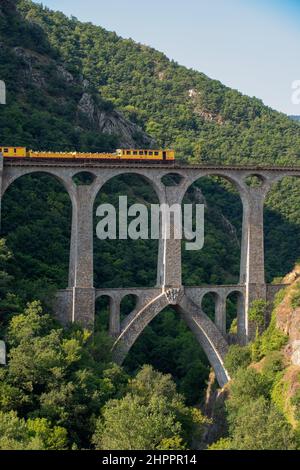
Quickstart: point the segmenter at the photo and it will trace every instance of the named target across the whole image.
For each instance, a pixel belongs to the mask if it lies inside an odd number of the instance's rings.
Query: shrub
[[[234,379],[231,384],[229,398],[226,404],[226,409],[228,413],[228,422],[229,424],[233,422],[241,407],[249,405],[252,402],[262,397],[268,399],[269,397],[271,387],[269,382],[266,377],[252,368],[238,370]]]
[[[288,383],[283,381],[284,380],[279,380],[277,381],[276,381],[271,392],[271,397],[273,402],[282,413],[285,413],[286,410],[285,410],[287,394]]]
[[[232,448],[232,444],[230,438],[222,438],[220,439],[208,447],[208,450],[231,450]]]
[[[263,364],[262,373],[272,382],[273,382],[277,379],[280,374],[281,377],[281,373],[284,367],[283,360],[283,354],[279,351],[274,351],[270,353],[266,357]]]
[[[263,300],[256,300],[251,303],[251,305],[249,311],[249,320],[255,324],[257,328],[262,328],[265,324],[266,310],[268,307],[269,303]]]
[[[298,290],[293,291],[290,300],[290,304],[293,309],[297,309],[295,308],[300,307],[300,289],[296,289]]]
[[[291,426],[287,421],[282,413],[271,403],[261,396],[255,400],[249,402],[240,407],[237,415],[231,424],[230,429],[231,439],[230,448],[236,450],[290,450],[296,448],[295,437]]]
[[[230,375],[234,376],[241,367],[246,368],[251,362],[251,352],[248,346],[244,347],[237,345],[231,345],[227,354],[225,358],[224,364]]]
[[[283,332],[276,327],[276,319],[274,311],[273,312],[271,320],[269,327],[260,335],[257,334],[255,341],[251,344],[252,360],[257,361],[261,359],[268,354],[273,351],[280,351],[287,342],[289,338]]]
[[[300,388],[298,388],[295,393],[291,400],[292,405],[294,406],[295,418],[300,421]],[[300,431],[300,422],[299,424],[299,433]],[[300,434],[299,435],[300,437]]]

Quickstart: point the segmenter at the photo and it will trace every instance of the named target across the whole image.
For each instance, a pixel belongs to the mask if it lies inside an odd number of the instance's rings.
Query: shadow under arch
[[[22,297],[26,291],[28,299],[50,297],[57,288],[65,288],[68,284],[72,210],[72,200],[62,180],[50,172],[44,171],[30,171],[6,180],[2,200],[2,217],[1,236],[7,239],[7,243],[14,256],[11,267],[12,273],[16,280],[16,289],[22,290]]]
[[[102,295],[98,297],[97,297],[95,301],[95,323],[94,328],[95,332],[102,331],[104,331],[109,332],[110,322],[110,311],[112,299],[109,295]]]
[[[184,241],[182,247],[182,266],[183,284],[187,286],[208,285],[237,284],[240,277],[243,211],[244,190],[240,183],[232,177],[223,175],[213,172],[193,179],[187,190],[183,199],[183,204],[204,204],[204,244],[201,250],[186,250]],[[195,222],[195,207],[193,207],[193,232],[197,229]]]
[[[226,296],[226,331],[229,344],[236,343],[241,339],[245,337],[245,333],[243,323],[244,302],[245,302],[244,296],[242,292],[238,290],[233,290]]]
[[[102,180],[102,178],[98,178],[98,183],[94,187],[92,194],[92,200],[94,205],[96,200],[96,199],[103,190],[103,188],[111,183],[114,179],[126,177],[132,177],[139,178],[146,184],[150,186],[155,194],[158,201],[164,202],[164,190],[163,186],[160,181],[160,177],[151,177],[147,174],[147,170],[143,169],[140,170],[136,168],[130,169],[128,168],[124,169],[116,167],[114,170],[113,175],[106,177]]]
[[[102,185],[94,199],[94,207],[93,211],[94,217],[94,278],[96,287],[144,287],[155,286],[157,279],[157,260],[159,239],[151,239],[150,208],[151,204],[159,204],[159,197],[153,187],[151,180],[134,171],[122,173],[120,169],[120,174],[110,178]],[[119,196],[127,196],[127,208],[134,204],[141,204],[146,207],[148,215],[148,239],[119,239],[120,220],[119,215],[120,203]],[[116,239],[98,239],[96,231],[96,226],[101,219],[96,217],[97,208],[102,204],[110,204],[115,209],[116,217]],[[136,217],[127,217],[128,226]]]
[[[272,184],[266,196],[264,206],[264,236],[265,268],[266,282],[274,282],[279,283],[281,278],[294,269],[294,265],[300,260],[300,180],[299,176],[286,176],[280,175]]]
[[[136,309],[139,302],[139,298],[137,295],[133,294],[126,294],[122,299],[120,303],[120,317],[122,321],[125,318],[132,312]]]
[[[144,364],[149,364],[156,370],[166,374],[171,374],[178,388],[178,391],[184,395],[188,404],[193,405],[201,403],[204,401],[211,368],[205,353],[190,329],[181,316],[171,304],[164,309],[146,326],[129,351],[123,363],[123,368],[131,375],[135,375]]]
[[[192,302],[188,297],[184,295],[180,302],[174,307],[182,316],[186,323],[194,334],[205,353],[211,365],[215,372],[218,383],[222,387],[229,381],[229,375],[225,368],[223,361],[228,349],[228,345],[218,329],[202,310]],[[169,305],[167,298],[165,293],[161,293],[138,312],[133,312],[129,315],[123,328],[121,327],[121,332],[119,336],[116,340],[113,347],[113,355],[114,359],[117,363],[122,364],[127,354],[137,339],[149,323],[163,310]]]
[[[202,297],[201,302],[201,308],[204,313],[213,321],[216,322],[216,312],[219,296],[218,292],[210,291],[205,293]]]

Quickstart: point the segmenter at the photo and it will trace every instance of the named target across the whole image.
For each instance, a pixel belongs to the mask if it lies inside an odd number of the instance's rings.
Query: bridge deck
[[[300,166],[279,166],[253,165],[233,165],[207,164],[201,164],[193,165],[177,163],[147,163],[141,162],[125,163],[117,161],[115,163],[96,161],[79,161],[75,159],[70,161],[52,160],[46,160],[33,159],[29,161],[28,160],[17,159],[13,161],[3,158],[3,165],[6,167],[54,167],[63,167],[72,168],[76,167],[103,168],[107,168],[111,169],[116,168],[152,169],[188,170],[215,170],[220,171],[224,170],[241,171],[260,171],[289,172],[300,171]]]

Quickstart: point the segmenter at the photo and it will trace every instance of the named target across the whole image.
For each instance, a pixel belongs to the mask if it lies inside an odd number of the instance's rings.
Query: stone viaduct
[[[230,379],[223,362],[228,346],[226,331],[226,298],[234,291],[238,296],[238,342],[245,345],[253,336],[253,328],[248,318],[249,306],[254,299],[272,300],[275,294],[282,286],[266,285],[264,269],[264,245],[263,212],[265,198],[272,184],[287,176],[300,176],[300,168],[274,167],[194,165],[193,166],[174,164],[159,165],[155,164],[109,164],[96,162],[58,161],[5,161],[0,155],[0,191],[1,197],[12,183],[18,178],[24,175],[43,172],[53,176],[59,180],[68,192],[72,203],[72,219],[69,272],[69,286],[57,294],[56,315],[63,323],[72,322],[80,322],[89,327],[93,325],[96,299],[102,296],[108,296],[110,300],[110,333],[114,339],[113,353],[116,361],[121,363],[132,346],[147,325],[168,305],[172,305],[184,319],[195,335],[215,372],[220,387]],[[157,283],[155,287],[145,288],[95,289],[93,279],[93,207],[96,196],[106,182],[112,178],[123,174],[136,174],[148,181],[154,190],[160,203],[181,204],[187,189],[198,179],[205,176],[216,176],[224,178],[233,184],[240,196],[243,207],[243,221],[241,250],[240,279],[237,285],[217,285],[186,287],[182,286],[181,265],[181,241],[173,238],[166,240],[160,239],[157,266]],[[136,295],[137,303],[133,311],[121,322],[120,317],[120,304],[123,298],[130,294]],[[215,296],[215,321],[210,320],[201,307],[203,297],[209,292]],[[73,177],[83,171],[91,173],[94,179],[89,185],[75,185]],[[172,186],[163,184],[162,178],[170,174],[180,175],[180,181]],[[258,185],[248,185],[248,176],[255,176]]]

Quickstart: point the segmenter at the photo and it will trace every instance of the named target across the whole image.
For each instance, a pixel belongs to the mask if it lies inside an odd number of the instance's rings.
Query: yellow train
[[[55,159],[74,159],[87,160],[94,159],[108,161],[114,160],[131,161],[146,161],[150,162],[163,161],[169,162],[175,160],[175,154],[174,150],[133,149],[117,149],[115,153],[98,153],[76,152],[64,152],[38,151],[28,150],[24,147],[8,147],[0,145],[0,154],[3,154],[4,158],[14,159],[15,158]]]

